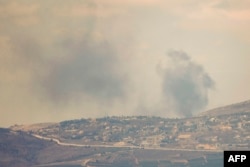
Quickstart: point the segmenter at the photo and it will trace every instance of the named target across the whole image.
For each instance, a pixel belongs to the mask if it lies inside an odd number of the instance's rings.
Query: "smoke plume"
[[[163,88],[164,94],[166,99],[170,101],[174,104],[174,110],[180,114],[186,117],[190,117],[194,113],[204,108],[208,103],[208,90],[214,87],[214,83],[210,76],[205,72],[201,65],[195,63],[191,61],[190,57],[186,53],[179,51],[170,51],[167,55],[172,64],[172,68],[165,69],[164,74],[163,84]]]

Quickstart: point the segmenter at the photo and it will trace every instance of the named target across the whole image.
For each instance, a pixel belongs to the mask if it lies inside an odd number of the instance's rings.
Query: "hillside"
[[[16,125],[9,128],[11,129],[0,129],[0,166],[17,167],[37,165],[45,167],[69,167],[92,166],[107,166],[111,167],[120,166],[142,167],[161,166],[187,166],[191,167],[204,166],[222,167],[222,162],[223,150],[250,150],[250,101],[245,102],[239,103],[222,107],[202,113],[200,116],[196,117],[181,119],[175,119],[156,117],[138,116],[114,117],[108,117],[92,119],[83,119],[68,120],[57,123],[44,123],[29,125]]]
[[[41,150],[53,145],[55,144],[53,143],[38,139],[22,131],[13,131],[9,129],[1,128],[0,129],[0,166],[7,167],[26,167],[31,165],[37,163],[37,157]]]
[[[250,112],[250,100],[242,102],[229,105],[221,107],[220,107],[213,109],[203,112],[198,116],[215,116],[231,114],[235,114],[239,113]]]

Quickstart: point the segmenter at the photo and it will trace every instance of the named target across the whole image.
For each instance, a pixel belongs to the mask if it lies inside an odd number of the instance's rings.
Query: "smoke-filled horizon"
[[[155,1],[138,0],[122,2],[111,0],[104,1],[76,0],[69,1],[63,0],[44,1],[40,0],[34,2],[30,0],[18,1],[0,1],[0,65],[0,109],[1,115],[0,126],[40,122],[52,122],[70,119],[108,116],[137,115],[142,115],[168,117],[189,117],[210,108],[245,100],[250,99],[248,82],[250,77],[248,62],[249,62],[250,45],[248,29],[250,28],[250,5],[247,0],[239,2],[220,0],[198,2],[194,0],[180,2],[159,0]]]

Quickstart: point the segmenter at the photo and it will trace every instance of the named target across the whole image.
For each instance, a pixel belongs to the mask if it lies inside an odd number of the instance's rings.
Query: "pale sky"
[[[17,0],[0,0],[0,126],[9,126],[15,124],[27,124],[41,122],[56,122],[64,120],[94,117],[132,115],[144,115],[168,117],[182,117],[194,115],[205,110],[250,99],[250,6],[250,0],[178,0],[109,0]]]

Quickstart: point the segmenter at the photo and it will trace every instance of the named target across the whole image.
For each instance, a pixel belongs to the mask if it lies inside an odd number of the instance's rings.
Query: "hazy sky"
[[[250,0],[178,0],[45,0],[0,0],[0,126],[6,126],[17,124],[58,121],[70,119],[119,115],[144,115],[170,117],[181,117],[190,116],[207,109],[250,99]]]

